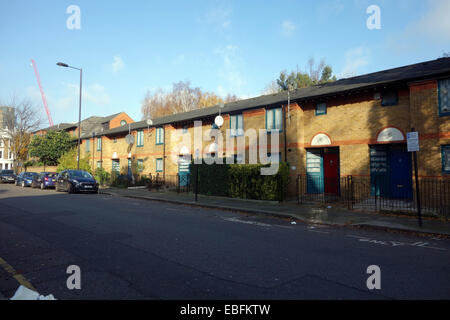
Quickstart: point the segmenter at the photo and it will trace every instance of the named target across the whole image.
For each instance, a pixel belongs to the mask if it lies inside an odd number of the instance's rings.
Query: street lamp
[[[78,147],[77,166],[78,171],[80,168],[80,153],[81,133],[81,111],[82,91],[82,69],[80,68],[74,67],[64,63],[58,61],[57,65],[61,67],[70,68],[75,69],[80,71],[80,83],[79,102],[79,112],[78,131]]]

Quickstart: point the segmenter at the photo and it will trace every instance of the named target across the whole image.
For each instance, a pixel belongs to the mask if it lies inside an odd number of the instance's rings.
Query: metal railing
[[[351,210],[365,210],[381,212],[381,211],[398,212],[414,214],[418,213],[416,186],[414,179],[403,184],[380,177],[356,176],[347,176],[335,178],[326,178],[302,175],[298,175],[297,180],[297,200],[299,204],[316,203],[318,202],[332,204],[339,206],[346,207]],[[445,217],[447,220],[450,216],[450,179],[440,178],[419,178],[419,194],[422,214],[432,216]]]

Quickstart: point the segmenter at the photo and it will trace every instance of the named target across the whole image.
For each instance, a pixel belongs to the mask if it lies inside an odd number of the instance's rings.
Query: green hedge
[[[193,189],[194,191],[196,182],[195,176],[198,168],[198,193],[207,195],[260,200],[283,200],[285,197],[289,176],[289,164],[281,162],[277,175],[267,176],[261,176],[261,167],[270,167],[266,165],[257,164],[253,165],[245,164],[235,164],[231,165],[221,164],[215,164],[211,165],[203,164],[191,164],[191,170]]]

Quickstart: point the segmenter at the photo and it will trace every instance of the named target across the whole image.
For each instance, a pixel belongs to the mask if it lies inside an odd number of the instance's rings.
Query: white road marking
[[[412,243],[396,241],[386,240],[379,240],[353,235],[347,235],[347,237],[349,237],[357,239],[361,242],[365,242],[375,244],[394,247],[405,246],[421,247],[424,248],[438,250],[445,251],[448,249],[432,246],[430,246],[435,244],[425,242],[420,242],[422,241]]]
[[[239,220],[241,219],[235,218],[221,218],[224,220],[230,222],[235,222],[240,223],[253,225],[261,227],[265,227],[267,228],[274,227],[287,228],[291,229],[293,227],[288,226],[274,225],[264,223],[253,221]]]

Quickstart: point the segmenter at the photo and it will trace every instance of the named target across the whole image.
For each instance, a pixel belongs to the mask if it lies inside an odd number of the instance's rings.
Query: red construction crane
[[[42,87],[38,71],[35,61],[32,58],[31,62],[34,69],[37,80],[40,90],[44,106],[46,111],[50,126],[52,126],[54,125],[50,113],[46,99],[45,94]]]

